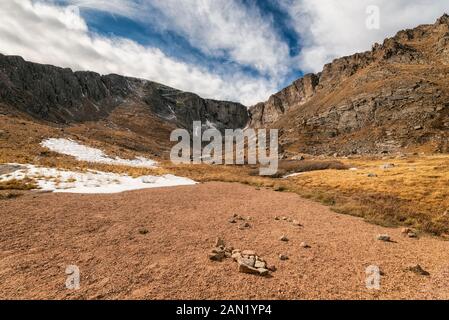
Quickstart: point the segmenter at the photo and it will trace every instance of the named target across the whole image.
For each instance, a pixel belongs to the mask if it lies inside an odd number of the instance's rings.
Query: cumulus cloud
[[[0,37],[2,41],[1,53],[6,54],[19,55],[29,60],[42,63],[48,63],[77,70],[92,70],[103,74],[114,73],[153,80],[183,90],[195,92],[205,97],[240,101],[245,104],[249,105],[265,99],[276,89],[276,84],[264,78],[254,78],[241,74],[220,75],[211,73],[198,66],[188,64],[169,57],[156,48],[142,46],[133,41],[122,38],[113,38],[92,34],[83,18],[78,15],[76,11],[69,7],[63,7],[41,2],[33,2],[29,0],[14,0],[10,1],[0,1]]]
[[[370,49],[372,44],[376,42],[381,42],[387,37],[393,36],[397,31],[407,28],[412,28],[420,24],[432,23],[445,12],[449,12],[449,2],[438,0],[348,0],[337,1],[333,0],[285,0],[282,4],[287,12],[291,15],[295,29],[302,40],[303,47],[298,59],[300,68],[304,71],[320,72],[324,64],[335,58]],[[374,5],[380,9],[380,29],[368,29],[365,24],[368,17],[367,8]]]
[[[145,22],[149,21],[162,29],[174,31],[187,39],[191,45],[199,49],[206,54],[217,57],[228,58],[234,62],[254,68],[260,72],[273,77],[283,77],[287,71],[290,60],[288,45],[280,39],[273,26],[273,21],[263,16],[256,5],[246,5],[240,0],[141,0],[137,1],[121,0],[106,1],[102,0],[64,0],[73,5],[106,11],[122,15]]]

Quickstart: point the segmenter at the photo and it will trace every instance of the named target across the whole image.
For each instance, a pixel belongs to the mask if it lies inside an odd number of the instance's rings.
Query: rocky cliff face
[[[242,128],[248,123],[248,113],[246,107],[237,103],[204,99],[194,94],[180,91],[154,82],[115,75],[107,75],[103,76],[93,72],[72,72],[72,70],[27,62],[20,57],[0,55],[0,104],[11,107],[11,111],[19,111],[27,113],[37,119],[52,122],[58,124],[69,124],[90,121],[96,121],[107,118],[115,109],[137,104],[147,109],[161,120],[182,128],[191,128],[193,120],[211,124],[219,128]]]
[[[449,16],[443,15],[434,25],[423,25],[411,30],[400,31],[395,37],[385,40],[383,44],[375,44],[371,51],[337,59],[326,65],[321,73],[307,75],[273,96],[267,101],[250,108],[250,126],[255,127],[275,127],[281,129],[281,142],[286,149],[293,152],[354,154],[371,153],[387,153],[408,149],[443,152],[448,152],[449,110]]]

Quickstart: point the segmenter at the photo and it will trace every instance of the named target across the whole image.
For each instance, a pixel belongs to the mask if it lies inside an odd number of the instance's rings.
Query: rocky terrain
[[[106,118],[119,108],[131,110],[137,105],[144,109],[148,114],[174,126],[190,129],[194,120],[213,125],[218,128],[243,128],[248,122],[248,113],[245,106],[237,103],[204,99],[194,94],[180,91],[154,82],[111,74],[105,76],[92,72],[74,72],[70,69],[66,69],[28,62],[19,57],[13,56],[5,56],[0,54],[0,103],[7,112],[12,113],[19,111],[27,114],[38,120],[43,120],[54,124],[65,125],[90,121],[98,121]],[[147,130],[155,130],[160,128],[148,126]],[[129,118],[126,114],[121,118]]]
[[[443,15],[435,24],[418,26],[414,29],[401,31],[381,44],[374,44],[372,50],[337,59],[326,65],[320,73],[306,75],[278,93],[271,96],[269,100],[249,108],[237,103],[204,99],[192,93],[183,92],[154,82],[116,75],[101,75],[91,72],[75,72],[71,70],[28,62],[19,57],[0,55],[0,112],[7,115],[16,114],[29,116],[36,121],[42,121],[53,126],[70,127],[88,123],[96,127],[96,137],[102,136],[97,131],[104,131],[98,124],[111,130],[134,133],[135,137],[127,139],[123,146],[130,145],[138,149],[146,143],[138,140],[143,137],[163,145],[162,149],[167,151],[169,146],[167,142],[170,131],[177,127],[191,129],[193,120],[201,120],[206,127],[229,128],[242,128],[248,125],[254,128],[280,128],[280,142],[287,155],[299,153],[337,155],[409,152],[444,153],[449,151],[449,80],[449,16]],[[83,127],[76,130],[84,135],[89,135],[90,131]],[[156,149],[148,146],[144,151]]]
[[[143,190],[110,195],[44,194],[31,193],[16,199],[0,201],[0,297],[6,299],[283,299],[448,299],[449,242],[423,235],[413,239],[398,228],[387,228],[370,224],[359,218],[338,214],[321,205],[302,198],[292,193],[283,193],[232,183],[206,183],[192,186]],[[67,269],[71,265],[78,266],[80,273],[80,287],[77,291],[66,288]],[[243,229],[227,220],[235,213],[249,221],[250,227]],[[379,270],[379,288],[367,287],[372,271]],[[378,240],[380,235],[388,236],[388,241]],[[294,225],[296,219],[302,226]]]
[[[395,36],[385,40],[383,44],[374,44],[371,51],[356,54],[338,59],[324,66],[323,71],[317,74],[309,74],[296,81],[290,86],[275,94],[266,102],[258,104],[250,108],[251,119],[249,124],[253,127],[271,127],[281,129],[281,142],[289,151],[317,154],[342,154],[390,153],[404,150],[430,152],[449,152],[449,88],[447,79],[449,74],[449,15],[443,15],[434,25],[423,25],[414,29],[401,31]]]

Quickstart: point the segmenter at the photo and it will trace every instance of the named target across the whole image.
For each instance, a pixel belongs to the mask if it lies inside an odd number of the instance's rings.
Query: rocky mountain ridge
[[[260,103],[250,108],[250,126],[255,128],[270,127],[281,129],[281,144],[293,153],[300,152],[318,154],[356,154],[397,152],[408,149],[424,149],[430,152],[448,152],[449,110],[449,89],[447,80],[449,75],[449,15],[443,15],[434,25],[423,25],[414,29],[399,31],[397,35],[373,46],[372,50],[337,59],[324,66],[323,71],[317,74],[308,74],[273,96],[266,102]]]
[[[194,120],[209,123],[219,128],[242,128],[247,124],[248,116],[246,107],[238,103],[204,99],[193,93],[183,92],[154,82],[111,74],[107,76],[92,72],[74,72],[70,69],[28,62],[18,56],[7,56],[0,54],[0,103],[9,107],[9,111],[19,111],[28,114],[37,119],[51,122],[57,124],[67,124],[101,120],[109,116],[116,108],[130,104],[138,104],[146,108],[161,120],[179,127],[190,129]]]

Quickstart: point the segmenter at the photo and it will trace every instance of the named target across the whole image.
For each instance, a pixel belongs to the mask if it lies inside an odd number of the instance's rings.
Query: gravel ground
[[[429,237],[414,239],[404,237],[399,229],[390,229],[369,224],[358,218],[337,214],[323,206],[301,198],[295,194],[275,192],[237,184],[221,183],[206,183],[201,185],[137,191],[110,195],[45,194],[28,193],[20,198],[0,201],[0,298],[7,299],[391,299],[449,299],[449,242]],[[277,267],[277,271],[267,278],[238,273],[237,264],[230,259],[219,262],[210,262],[207,256],[217,237],[223,238],[230,247],[257,251],[258,255]],[[368,290],[365,285],[366,267],[378,265],[383,273],[380,290]],[[81,273],[80,289],[75,291],[65,288],[67,265],[77,265]],[[250,229],[243,230],[228,221],[234,213],[249,218]],[[405,270],[409,264],[420,264],[431,276],[422,276]],[[275,216],[284,216],[300,222],[304,227],[298,227],[287,221],[275,220]],[[384,242],[376,240],[377,234],[389,234],[394,242]],[[288,255],[289,261],[279,261],[279,254]],[[278,240],[283,235],[288,236],[288,242]],[[300,247],[302,242],[309,244],[310,248]]]

